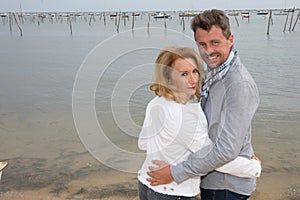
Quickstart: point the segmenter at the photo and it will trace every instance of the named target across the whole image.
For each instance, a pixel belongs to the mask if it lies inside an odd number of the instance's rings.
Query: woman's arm
[[[163,105],[159,105],[155,104],[154,106],[151,102],[148,105],[146,110],[144,122],[141,131],[139,135],[138,144],[139,149],[142,150],[147,150],[147,142],[151,137],[155,137],[162,129],[166,119],[165,118],[165,113]]]
[[[239,156],[239,157],[217,169],[216,170],[220,172],[229,174],[240,177],[247,178],[255,178],[260,177],[261,172],[262,168],[260,161],[255,158],[251,159],[248,159],[244,157]]]

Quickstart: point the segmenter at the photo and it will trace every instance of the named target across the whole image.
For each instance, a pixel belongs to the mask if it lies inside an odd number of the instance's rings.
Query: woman
[[[204,157],[211,149],[212,143],[207,134],[207,121],[199,103],[200,93],[200,87],[204,73],[203,64],[196,52],[192,48],[184,47],[169,47],[161,51],[156,60],[156,65],[154,77],[154,82],[149,88],[156,93],[156,97],[150,101],[147,107],[144,123],[139,138],[138,144],[140,149],[147,151],[147,155],[142,167],[138,174],[138,182],[139,196],[141,200],[166,199],[196,199],[196,196],[199,192],[200,177],[190,179],[180,184],[173,182],[169,184],[152,187],[147,180],[148,177],[146,173],[151,165],[151,160],[162,160],[167,162],[173,164],[186,160],[191,152],[195,152],[200,149]],[[237,176],[249,178],[259,176],[261,171],[260,163],[256,160],[239,157],[218,169],[218,171],[231,174]]]

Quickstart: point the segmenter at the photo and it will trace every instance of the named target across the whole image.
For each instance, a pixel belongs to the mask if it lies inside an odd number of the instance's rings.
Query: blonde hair
[[[155,62],[156,63],[155,68],[154,76],[154,80],[150,87],[150,90],[154,91],[157,96],[162,96],[166,98],[174,101],[178,103],[185,103],[188,101],[188,97],[183,93],[178,91],[174,85],[170,85],[171,74],[172,68],[173,63],[179,58],[184,59],[189,58],[194,60],[199,74],[199,82],[198,82],[195,95],[196,95],[198,102],[200,98],[200,85],[202,85],[204,77],[204,70],[203,63],[201,59],[194,49],[187,47],[168,47],[160,51]]]

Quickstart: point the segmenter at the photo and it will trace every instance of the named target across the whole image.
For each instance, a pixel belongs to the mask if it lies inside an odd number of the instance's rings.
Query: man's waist
[[[228,174],[221,173],[216,171],[214,171],[202,177],[201,184],[201,188],[208,189],[212,189],[216,190],[220,189],[221,190],[226,189],[239,194],[247,195],[251,195],[251,193],[255,190],[256,186],[256,179],[254,178],[243,178],[235,176]]]

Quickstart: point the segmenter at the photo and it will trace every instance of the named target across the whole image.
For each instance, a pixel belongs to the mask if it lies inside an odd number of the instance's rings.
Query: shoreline
[[[73,131],[69,130],[69,134],[68,138],[59,131],[53,140],[53,132],[50,139],[43,137],[35,137],[34,143],[22,143],[24,140],[12,140],[6,139],[7,144],[12,144],[16,147],[23,145],[22,151],[17,151],[13,152],[7,151],[0,151],[0,156],[3,160],[8,162],[8,166],[3,170],[2,179],[0,183],[0,200],[36,200],[51,199],[55,200],[72,199],[78,199],[129,200],[137,199],[137,181],[136,174],[121,172],[112,169],[102,164],[90,155],[82,145],[79,139],[74,138]],[[253,144],[255,153],[262,161],[263,167],[261,177],[257,179],[257,188],[249,200],[293,200],[300,199],[300,153],[298,122],[294,121],[269,121],[255,120],[253,124]],[[135,144],[127,143],[128,148]],[[10,136],[15,133],[9,132]]]

